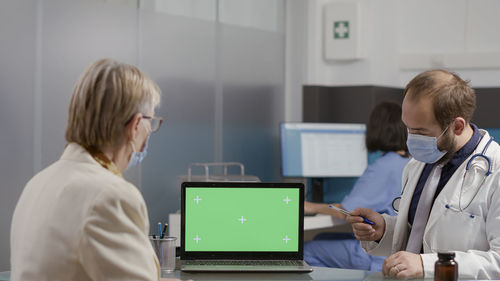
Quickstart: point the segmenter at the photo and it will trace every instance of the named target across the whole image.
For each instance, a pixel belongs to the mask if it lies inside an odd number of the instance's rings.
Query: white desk
[[[185,273],[178,270],[168,274],[162,274],[162,280],[210,280],[257,280],[261,281],[282,280],[301,280],[305,281],[314,280],[320,280],[324,281],[331,280],[368,280],[372,281],[385,280],[380,273],[373,273],[361,270],[354,270],[330,268],[314,267],[314,271],[310,273]]]
[[[347,224],[346,220],[334,218],[329,215],[322,214],[318,214],[314,216],[305,216],[304,219],[304,231],[314,230],[319,229],[335,227],[340,226]]]
[[[331,216],[322,214],[318,214],[314,216],[304,216],[304,231],[316,230],[329,228],[346,225],[345,220],[332,218]],[[168,235],[170,236],[177,237],[176,244],[177,247],[180,247],[180,243],[181,231],[180,222],[181,224],[180,214],[176,213],[171,213],[173,214],[169,214],[169,218]]]
[[[358,280],[369,281],[396,280],[382,277],[381,273],[373,273],[368,271],[328,268],[314,267],[314,271],[310,273],[185,273],[178,270],[171,273],[162,273],[161,281],[204,280],[257,280],[261,281],[272,280],[288,280],[320,280],[324,281],[331,280]],[[10,274],[9,270],[4,272],[0,272],[0,280],[10,280]],[[417,281],[422,279],[412,279]]]

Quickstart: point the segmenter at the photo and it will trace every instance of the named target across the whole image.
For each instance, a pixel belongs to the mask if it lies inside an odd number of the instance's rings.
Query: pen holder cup
[[[167,273],[175,271],[176,255],[176,237],[172,237],[154,238],[150,236],[149,238],[155,252],[157,256],[160,266],[162,272],[167,272]]]

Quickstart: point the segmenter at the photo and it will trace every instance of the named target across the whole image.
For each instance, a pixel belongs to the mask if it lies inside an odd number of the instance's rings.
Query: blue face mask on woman
[[[148,137],[146,141],[144,149],[141,151],[136,151],[132,141],[131,144],[133,151],[130,158],[127,168],[128,169],[135,166],[139,165],[146,156],[147,154],[148,143],[150,135],[148,135]]]
[[[135,147],[132,141],[130,142],[133,151],[130,157],[130,159],[128,165],[126,169],[139,165],[146,156],[147,154],[148,144],[150,136],[150,134],[148,134],[148,137],[147,137],[144,149],[141,151],[136,151]]]
[[[408,133],[407,144],[408,150],[412,157],[419,161],[431,164],[435,163],[445,155],[448,151],[440,151],[437,146],[437,141],[447,130],[449,125],[438,138],[421,135]]]

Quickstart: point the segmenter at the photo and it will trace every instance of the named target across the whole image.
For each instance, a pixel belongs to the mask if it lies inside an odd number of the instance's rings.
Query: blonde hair
[[[69,107],[69,113],[65,137],[67,142],[74,142],[86,147],[100,148],[109,146],[115,147],[123,143],[124,137],[123,132],[125,126],[136,113],[146,114],[160,104],[160,89],[151,79],[134,66],[118,62],[111,59],[102,59],[95,62],[88,67],[76,83]]]

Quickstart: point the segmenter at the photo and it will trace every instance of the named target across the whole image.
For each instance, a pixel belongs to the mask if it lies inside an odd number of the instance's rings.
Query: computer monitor
[[[367,151],[365,145],[365,134],[366,128],[365,124],[323,123],[280,123],[281,143],[282,175],[285,177],[307,177],[316,178],[339,177],[358,177],[363,173],[367,165]]]

